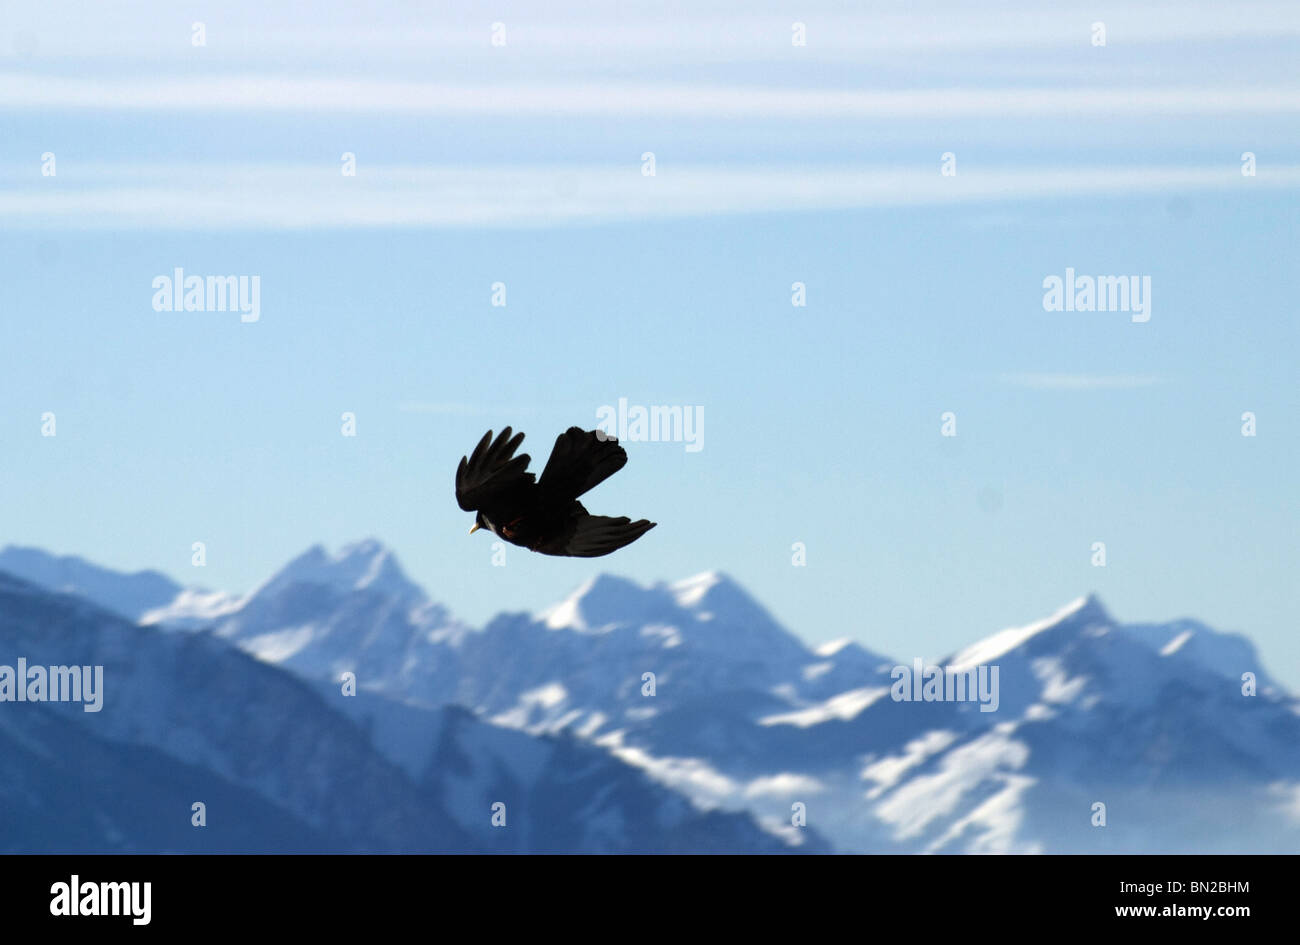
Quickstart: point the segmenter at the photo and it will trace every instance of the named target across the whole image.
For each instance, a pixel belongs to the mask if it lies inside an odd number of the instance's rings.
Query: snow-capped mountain
[[[334,556],[321,547],[311,548],[233,606],[226,600],[196,622],[191,595],[179,594],[173,606],[152,609],[142,617],[147,624],[178,628],[204,627],[266,661],[313,679],[337,679],[352,671],[362,689],[420,706],[465,705],[512,726],[561,730],[581,719],[589,735],[609,727],[628,711],[635,718],[717,690],[769,693],[763,700],[773,710],[790,703],[829,697],[867,672],[881,673],[891,662],[854,644],[820,654],[811,652],[729,577],[716,572],[648,588],[608,574],[592,578],[564,600],[535,614],[502,614],[479,632],[462,623],[408,579],[391,552],[372,540],[344,547]],[[651,704],[642,694],[645,673],[655,673],[656,700]]]
[[[930,852],[1154,852],[1294,850],[1300,838],[1294,802],[1300,783],[1300,704],[1274,689],[1244,694],[1242,673],[1261,673],[1254,649],[1234,650],[1241,658],[1208,668],[1194,655],[1160,643],[1147,629],[1132,630],[1116,622],[1092,596],[1039,623],[998,633],[940,662],[947,667],[998,666],[1000,702],[997,712],[981,713],[972,702],[900,703],[882,693],[845,718],[819,717],[804,725],[800,737],[807,762],[801,771],[839,799],[827,808],[844,825],[822,824],[832,838],[850,830],[851,797],[861,797],[891,842]],[[857,779],[842,777],[843,768],[829,761],[846,746],[856,746]],[[771,729],[791,728],[788,718],[767,720]],[[1105,826],[1093,822],[1104,812]]]
[[[755,816],[769,831],[791,833],[791,812],[802,805],[809,825],[838,849],[859,851],[974,852],[1294,850],[1300,842],[1300,704],[1267,675],[1248,639],[1184,619],[1165,624],[1122,625],[1092,596],[1081,598],[1041,621],[992,634],[940,661],[940,667],[992,686],[991,699],[931,700],[903,700],[894,676],[913,669],[915,656],[885,657],[845,640],[810,650],[728,576],[715,572],[649,588],[608,574],[594,577],[560,602],[531,614],[501,614],[480,630],[468,627],[420,592],[381,545],[367,541],[333,554],[313,548],[249,595],[209,615],[213,634],[331,694],[345,671],[355,673],[361,695],[342,708],[366,729],[376,750],[416,781],[454,757],[409,739],[430,713],[451,712],[459,725],[481,725],[501,762],[528,758],[536,743],[567,752],[587,751],[641,773],[699,807]],[[147,618],[162,627],[190,628],[182,594]],[[449,783],[442,798],[466,789]]]
[[[319,545],[305,551],[246,597],[208,612],[207,622],[196,622],[194,611],[184,612],[184,599],[172,607],[155,609],[142,617],[146,624],[182,628],[202,626],[263,660],[309,678],[338,678],[344,672],[354,672],[362,688],[402,698],[434,689],[445,676],[434,652],[441,643],[459,638],[469,631],[407,578],[392,553],[373,540],[349,545],[332,555]],[[422,704],[439,705],[456,699],[423,699]]]
[[[0,694],[0,747],[0,849],[7,852],[290,851],[632,851],[717,850],[768,852],[825,848],[814,830],[783,839],[758,827],[748,813],[704,811],[600,749],[565,737],[540,737],[491,726],[460,708],[426,709],[351,697],[333,685],[313,684],[253,657],[210,633],[178,633],[134,624],[87,601],[0,574]],[[100,710],[87,713],[80,702],[13,701],[14,680],[2,668],[25,665],[103,667]],[[192,825],[194,803],[206,805],[206,826]]]

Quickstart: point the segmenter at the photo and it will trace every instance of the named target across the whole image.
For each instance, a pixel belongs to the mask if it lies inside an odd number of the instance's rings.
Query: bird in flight
[[[514,435],[508,426],[494,439],[491,429],[483,436],[470,456],[461,459],[456,475],[456,497],[461,509],[477,513],[471,533],[483,527],[511,543],[552,556],[596,557],[606,555],[633,542],[657,524],[649,521],[589,514],[577,499],[626,465],[627,455],[616,439],[595,431],[584,431],[576,426],[559,435],[539,479],[526,470],[531,458],[526,454],[514,455],[524,437],[523,432]]]

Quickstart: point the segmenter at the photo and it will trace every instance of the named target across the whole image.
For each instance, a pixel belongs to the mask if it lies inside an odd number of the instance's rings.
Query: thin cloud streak
[[[1195,115],[1300,112],[1300,86],[1065,88],[959,88],[911,90],[805,89],[663,83],[486,84],[464,85],[419,81],[261,75],[131,78],[105,77],[87,78],[11,72],[0,74],[0,109],[228,110],[247,112],[295,110],[466,115],[626,116],[647,114],[735,118],[806,118],[1067,117],[1087,115]]]
[[[14,228],[47,229],[53,227],[184,230],[239,229],[306,229],[340,227],[532,227],[763,212],[797,212],[1218,190],[1242,193],[1300,188],[1300,166],[1273,167],[1257,178],[1244,179],[1236,166],[1012,169],[967,168],[957,177],[889,165],[802,167],[684,165],[661,169],[657,177],[643,177],[635,162],[622,166],[559,165],[478,167],[366,167],[350,178],[329,165],[152,166],[121,165],[79,169],[77,178],[66,176],[0,192],[0,223]]]
[[[343,3],[316,3],[307,22],[293,10],[227,0],[217,21],[210,24],[211,45],[225,56],[240,55],[276,61],[313,59],[343,63],[410,61],[427,63],[431,50],[441,60],[451,56],[483,56],[601,62],[611,54],[641,62],[747,60],[782,56],[860,62],[863,56],[915,55],[917,51],[977,50],[981,52],[1088,47],[1091,22],[1106,21],[1117,39],[1127,45],[1290,37],[1300,33],[1300,10],[1288,2],[1147,2],[1140,4],[1069,0],[1046,6],[1027,0],[1003,4],[999,15],[963,2],[930,2],[922,10],[900,2],[873,3],[859,12],[840,3],[802,0],[796,11],[781,3],[694,3],[664,16],[661,3],[620,1],[616,16],[595,14],[590,3],[548,3],[545,17],[507,7],[487,13],[447,9],[411,17],[393,16],[384,3],[362,13]],[[104,60],[194,59],[183,20],[175,32],[158,26],[174,19],[174,5],[157,0],[101,8],[64,0],[48,0],[10,13],[13,29],[56,33],[32,51],[45,58],[87,57]],[[794,18],[807,26],[808,47],[791,51],[790,34]],[[499,49],[489,46],[492,21],[504,21],[509,45]]]

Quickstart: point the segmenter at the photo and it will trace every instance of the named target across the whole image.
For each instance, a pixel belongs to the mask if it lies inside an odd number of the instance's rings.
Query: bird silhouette
[[[559,435],[539,479],[526,470],[531,458],[528,454],[514,455],[525,435],[506,426],[494,440],[491,429],[483,436],[470,456],[461,458],[456,475],[456,497],[460,508],[477,513],[471,533],[483,527],[511,543],[544,554],[556,556],[595,557],[606,555],[633,542],[657,524],[649,521],[589,514],[578,498],[626,465],[627,455],[616,439],[596,431],[584,431],[576,426]]]

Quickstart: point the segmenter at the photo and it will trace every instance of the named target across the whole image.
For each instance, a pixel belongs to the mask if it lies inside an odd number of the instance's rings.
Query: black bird
[[[625,466],[628,456],[616,439],[595,431],[584,431],[576,426],[559,435],[539,480],[525,470],[531,460],[528,454],[514,455],[525,436],[506,427],[494,440],[491,429],[483,436],[469,457],[462,457],[456,475],[456,497],[461,509],[476,512],[476,522],[470,533],[484,527],[509,542],[545,554],[557,556],[594,557],[606,555],[636,540],[657,523],[589,514],[577,498]]]

